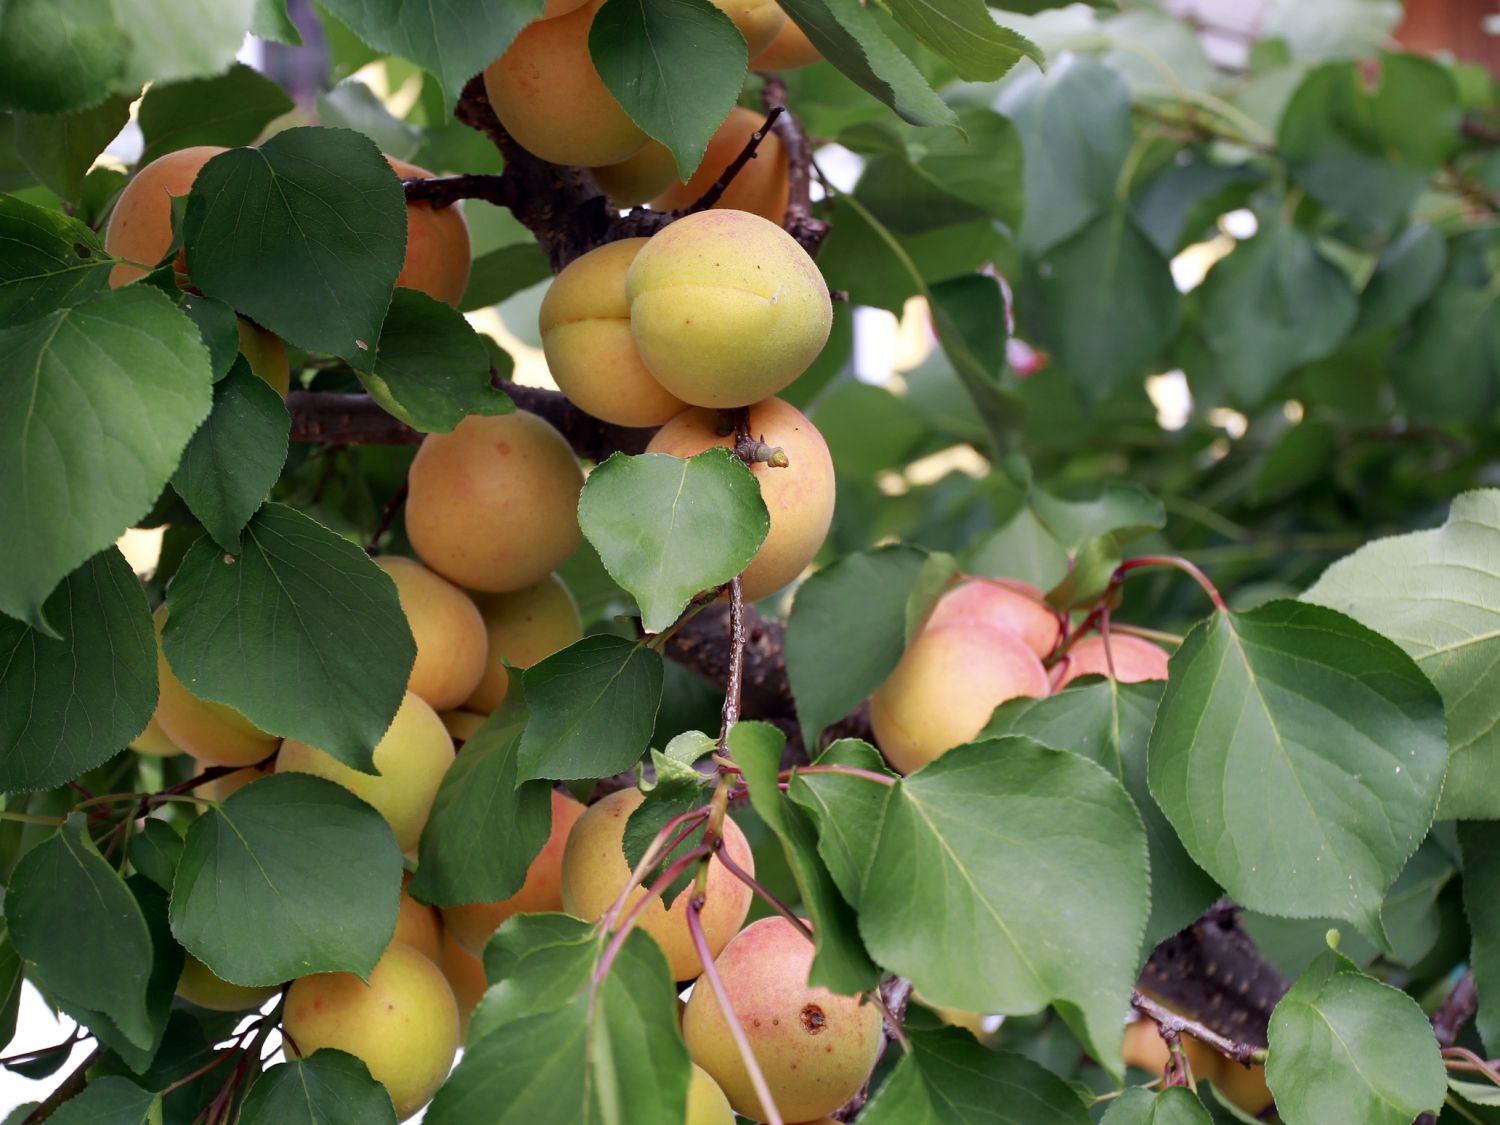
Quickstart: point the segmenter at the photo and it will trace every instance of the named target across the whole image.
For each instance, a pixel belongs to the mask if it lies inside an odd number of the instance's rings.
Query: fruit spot
[[[509,454],[511,450],[510,444],[505,441],[501,441],[496,444],[497,451],[503,456],[505,456]]]
[[[806,1004],[800,1012],[800,1018],[803,1028],[808,1034],[815,1035],[819,1034],[827,1028],[827,1020],[822,1008],[815,1004]]]

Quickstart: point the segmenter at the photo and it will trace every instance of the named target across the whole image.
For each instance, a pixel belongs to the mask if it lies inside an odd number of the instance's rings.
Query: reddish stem
[[[667,822],[647,848],[626,884],[601,920],[604,929],[612,929],[631,893],[642,881],[661,856],[668,854],[696,827],[696,823],[710,814],[708,808],[699,808],[678,815]],[[671,837],[671,832],[690,821],[694,822],[675,837]]]
[[[719,847],[717,851],[717,859],[728,871],[747,886],[790,923],[810,942],[815,942],[813,933],[803,920],[799,917],[777,896],[736,863],[726,849]]]
[[[826,765],[813,765],[797,767],[793,770],[783,771],[779,777],[789,777],[793,774],[837,774],[861,778],[889,786],[896,785],[896,779],[879,772],[856,767],[833,764]]]
[[[1178,570],[1193,578],[1207,594],[1217,610],[1228,613],[1228,607],[1217,589],[1202,570],[1186,559],[1170,556],[1151,555],[1132,558],[1124,561],[1116,569],[1114,586],[1130,571],[1151,567],[1170,567]]]
[[[640,914],[688,867],[711,854],[711,847],[705,843],[689,851],[664,870],[662,874],[631,907],[629,911],[620,922],[593,975],[593,982],[596,987],[606,976]]]

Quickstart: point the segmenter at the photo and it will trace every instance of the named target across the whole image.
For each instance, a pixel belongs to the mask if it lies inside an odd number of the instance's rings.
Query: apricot
[[[499,706],[508,693],[509,675],[506,664],[519,669],[526,668],[582,639],[582,623],[577,605],[571,593],[561,579],[552,574],[529,586],[509,593],[475,595],[474,600],[484,621],[488,637],[488,656],[485,670],[477,687],[463,705],[471,711],[489,714]]]
[[[467,224],[458,206],[436,207],[427,201],[414,201],[407,204],[407,234],[406,251],[402,269],[395,282],[396,286],[419,290],[440,301],[457,307],[468,284],[471,266],[471,248]],[[387,155],[385,159],[401,179],[432,179],[436,173]]]
[[[442,957],[439,963],[453,993],[457,1004],[460,1023],[460,1039],[466,1037],[471,1016],[489,987],[482,961],[459,944],[452,934],[444,932]]]
[[[128,743],[128,748],[142,754],[157,757],[167,757],[182,753],[183,749],[174,742],[166,735],[153,715],[142,732]]]
[[[935,627],[961,620],[983,621],[1015,634],[1039,657],[1044,658],[1051,654],[1060,639],[1061,627],[1058,615],[1043,603],[1039,591],[1035,597],[1006,583],[982,578],[970,578],[953,588],[938,601],[926,623],[926,627]]]
[[[442,915],[447,932],[465,949],[478,957],[491,936],[509,917],[523,913],[556,912],[563,910],[562,873],[563,857],[569,836],[575,825],[585,813],[585,806],[566,794],[554,789],[551,795],[551,829],[546,843],[530,864],[521,888],[509,898],[495,902],[467,904],[443,908]]]
[[[455,742],[465,742],[473,738],[485,721],[487,716],[461,709],[457,709],[441,713],[440,717]]]
[[[290,390],[290,367],[285,345],[280,337],[262,328],[244,317],[237,317],[240,348],[252,372],[278,392],[284,399]]]
[[[436,710],[447,710],[457,706],[475,689],[485,669],[487,642],[484,623],[475,605],[463,591],[415,560],[392,556],[375,559],[377,565],[392,578],[416,645],[416,656],[406,687]]]
[[[1264,1066],[1246,1066],[1224,1059],[1216,1073],[1211,1076],[1214,1087],[1223,1094],[1224,1098],[1244,1113],[1254,1117],[1260,1116],[1273,1104],[1274,1098],[1267,1084]]]
[[[648,138],[613,97],[596,70],[588,45],[589,31],[602,0],[593,0],[569,13],[536,21],[520,32],[504,55],[484,70],[484,84],[492,106],[503,126],[520,145],[543,160],[559,164],[598,166],[621,162],[644,146]]]
[[[122,260],[111,267],[110,285],[117,288],[144,276],[166,255],[172,244],[172,197],[187,196],[199,171],[210,159],[227,150],[220,146],[203,145],[185,148],[163,155],[138,170],[120,194],[111,213],[105,236],[105,250],[111,255]],[[176,267],[179,277],[185,273],[180,251]]]
[[[834,468],[825,440],[805,415],[785,401],[774,397],[755,404],[749,411],[750,435],[770,446],[784,450],[789,464],[778,468],[760,462],[751,466],[770,514],[770,527],[765,541],[742,576],[743,596],[754,601],[777,591],[798,576],[812,560],[825,539],[832,520],[835,501]],[[724,433],[724,417],[719,411],[695,408],[677,416],[660,429],[647,446],[648,451],[688,458],[714,446],[733,447],[733,432]]]
[[[649,241],[645,238],[630,238],[607,243],[575,259],[553,281],[540,305],[539,324],[547,365],[559,389],[582,410],[607,422],[636,427],[661,425],[687,405],[666,391],[641,362],[632,334],[630,310],[625,297],[624,277],[637,254]]]
[[[714,209],[683,216],[652,237],[636,257],[625,278],[636,348],[648,369],[669,392],[692,405],[723,408],[745,406],[775,394],[802,374],[822,350],[831,329],[831,306],[827,286],[810,257],[779,225],[745,211]]]
[[[1127,634],[1111,633],[1109,641],[1109,657],[1113,662],[1114,678],[1121,684],[1168,679],[1168,654],[1150,641]],[[1054,690],[1060,690],[1081,676],[1090,675],[1109,676],[1110,666],[1102,636],[1092,635],[1081,639],[1053,668],[1053,675],[1056,680]]]
[[[762,139],[754,156],[733,178],[715,206],[753,213],[778,224],[785,218],[788,200],[788,164],[786,152],[779,137],[773,131]],[[704,195],[742,151],[754,133],[765,125],[765,115],[735,106],[710,140],[700,166],[685,183],[674,182],[652,200],[652,206],[663,211],[689,207]]]
[[[568,839],[562,862],[562,894],[565,911],[587,921],[598,921],[613,904],[632,873],[623,853],[623,834],[630,815],[644,800],[638,789],[616,791],[589,808],[578,821]],[[710,862],[701,920],[711,954],[716,956],[737,932],[749,911],[751,891],[714,858]],[[691,979],[703,971],[687,926],[688,893],[678,895],[669,910],[658,896],[642,912],[636,924],[656,941],[665,955],[674,980]],[[753,875],[753,856],[741,829],[726,817],[724,824],[724,845],[734,862]],[[645,890],[638,888],[631,892],[628,906],[640,900]]]
[[[709,0],[729,17],[746,41],[749,56],[753,57],[769,46],[775,39],[787,20],[785,13],[774,0]]]
[[[953,747],[972,740],[980,733],[996,707],[1010,698],[1045,696],[1050,692],[1046,672],[1037,656],[1014,634],[980,620],[967,618],[923,629],[907,649],[897,667],[870,698],[871,721],[877,744],[890,764],[905,774],[915,771]]]
[[[565,15],[577,10],[591,0],[546,0],[540,19],[550,19]]]
[[[413,898],[407,889],[411,876],[405,873],[402,880],[394,940],[416,949],[435,963],[441,965],[443,954],[443,929],[440,915],[436,909]]]
[[[1165,1076],[1171,1050],[1162,1038],[1154,1021],[1147,1019],[1138,1019],[1127,1025],[1122,1042],[1122,1052],[1125,1063],[1156,1076]],[[1196,1080],[1208,1079],[1219,1087],[1221,1055],[1192,1036],[1184,1034],[1179,1039]]]
[[[275,750],[280,740],[256,727],[238,711],[228,706],[198,698],[176,677],[165,656],[161,643],[162,630],[166,620],[167,608],[164,603],[153,613],[156,633],[159,695],[153,718],[165,736],[206,765],[245,766],[261,762]]]
[[[685,1125],[735,1125],[735,1116],[726,1097],[708,1073],[696,1064],[691,1064],[692,1072],[688,1092]]]
[[[607,195],[612,205],[618,209],[624,209],[646,203],[666,189],[676,180],[677,172],[676,162],[669,149],[658,141],[651,140],[635,154],[620,162],[590,169],[595,184]]]
[[[287,991],[283,1020],[289,1056],[304,1057],[324,1047],[344,1051],[362,1060],[373,1078],[385,1085],[400,1121],[413,1116],[433,1095],[452,1067],[460,1039],[460,1020],[455,996],[441,970],[419,951],[395,941],[385,950],[366,983],[352,973],[315,974],[297,979]]]
[[[731,941],[715,962],[732,1008],[765,1079],[769,1092],[785,1121],[806,1121],[837,1110],[863,1085],[882,1053],[884,1043],[881,1014],[873,1005],[861,1004],[858,997],[841,996],[806,983],[814,954],[813,944],[787,920],[776,915],[753,923]],[[714,992],[705,979],[695,985],[683,1017],[683,1035],[693,1060],[713,1077],[737,1112],[758,1121],[767,1119]]]
[[[451,433],[426,435],[409,469],[406,529],[411,543],[425,564],[454,583],[471,589],[495,592],[519,590],[539,581],[570,555],[582,538],[576,512],[584,476],[568,444],[550,424],[533,414],[521,411],[499,416],[469,415]]]
[[[237,1012],[257,1009],[280,990],[277,986],[251,988],[232,984],[221,979],[191,954],[185,954],[183,968],[176,987],[176,995],[202,1008],[222,1012]]]
[[[377,774],[361,773],[323,751],[291,738],[283,742],[276,764],[277,773],[301,772],[320,776],[339,783],[380,812],[392,826],[399,847],[406,852],[416,847],[443,776],[455,756],[452,740],[435,711],[419,697],[408,691],[389,728],[372,751]]]
[[[748,69],[765,72],[776,72],[804,67],[822,60],[821,54],[798,25],[789,17],[782,25],[776,36],[766,48],[751,58]]]
[[[263,766],[253,766],[239,769],[204,783],[194,790],[195,795],[213,801],[221,803],[246,785],[274,772],[274,762]],[[197,773],[208,764],[199,760]]]

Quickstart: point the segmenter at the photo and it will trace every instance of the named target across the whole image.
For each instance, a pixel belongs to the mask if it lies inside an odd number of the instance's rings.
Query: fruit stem
[[[1111,586],[1116,587],[1122,582],[1125,575],[1134,570],[1151,567],[1171,567],[1185,573],[1196,581],[1209,597],[1217,611],[1228,613],[1229,609],[1218,590],[1199,567],[1183,558],[1171,556],[1147,555],[1126,560],[1117,567]]]
[[[65,823],[65,818],[61,817],[0,810],[0,821],[11,821],[19,823],[42,825],[56,827]]]
[[[596,987],[603,980],[640,915],[649,905],[651,901],[661,895],[681,873],[694,863],[707,858],[711,852],[709,845],[699,845],[673,862],[630,908],[621,921],[594,972],[593,982]]]
[[[648,846],[627,882],[608,911],[600,919],[602,927],[607,930],[612,929],[630,894],[646,877],[662,856],[667,855],[697,827],[697,823],[709,815],[709,808],[701,807],[678,815],[667,822]],[[679,828],[683,829],[674,838],[673,833]]]
[[[748,887],[791,924],[810,942],[815,942],[814,935],[802,919],[795,914],[787,904],[736,863],[721,845],[716,847],[717,859],[728,871]]]
[[[699,981],[700,987],[705,979],[714,994],[746,1069],[768,1125],[786,1125],[772,1098],[769,1088],[737,1017],[712,957],[701,922],[700,914],[703,904],[703,896],[695,895],[688,903],[687,914],[688,928],[704,971]]]
[[[776,120],[785,110],[785,106],[774,106],[769,109],[764,122],[749,138],[741,151],[703,195],[687,209],[687,214],[710,209],[719,201],[733,180],[757,154],[756,150],[770,132]]]
[[[1242,1064],[1264,1063],[1268,1050],[1229,1039],[1198,1022],[1179,1015],[1138,991],[1132,991],[1131,1006],[1155,1022],[1166,1040],[1168,1030],[1176,1037],[1185,1032],[1227,1058]]]
[[[836,764],[827,765],[811,765],[798,767],[793,770],[783,771],[779,776],[788,778],[795,774],[836,774],[862,778],[888,786],[895,786],[897,779],[876,771],[855,767]]]

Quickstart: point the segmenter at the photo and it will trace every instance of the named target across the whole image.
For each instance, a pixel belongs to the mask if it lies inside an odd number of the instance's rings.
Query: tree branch
[[[52,1116],[66,1101],[80,1093],[89,1084],[88,1072],[102,1056],[105,1049],[101,1046],[96,1046],[67,1076],[53,1091],[49,1096],[26,1116],[22,1125],[38,1125]]]
[[[1449,995],[1434,1012],[1431,1019],[1435,1036],[1440,1046],[1445,1048],[1453,1046],[1460,1032],[1474,1015],[1478,1005],[1477,987],[1472,970],[1466,970]]]
[[[815,257],[828,231],[828,223],[813,217],[811,205],[811,144],[800,122],[786,105],[786,83],[778,76],[767,76],[762,91],[762,101],[772,125],[787,154],[788,176],[788,204],[783,226],[811,256]],[[774,114],[778,109],[784,112]]]

